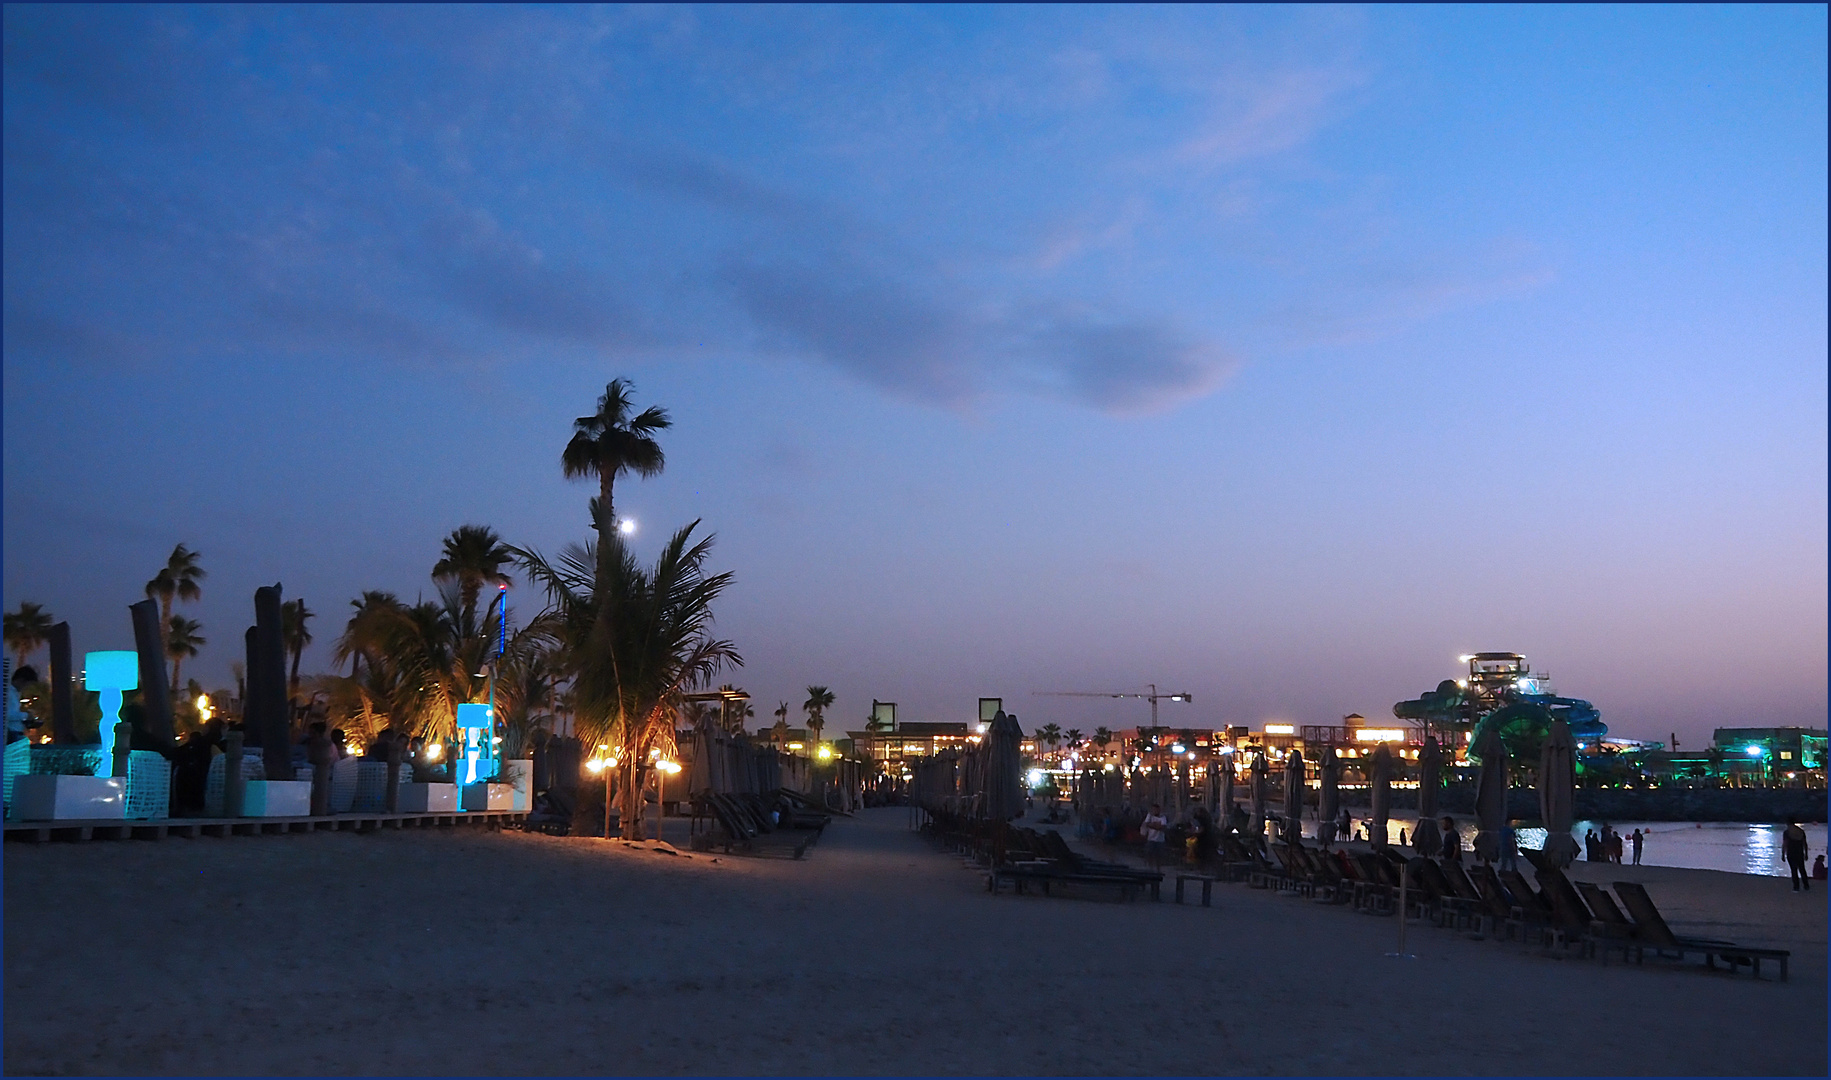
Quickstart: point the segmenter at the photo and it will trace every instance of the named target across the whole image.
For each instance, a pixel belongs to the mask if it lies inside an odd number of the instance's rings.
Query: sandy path
[[[837,822],[807,860],[679,859],[590,840],[452,831],[7,847],[5,863],[5,1072],[484,1073],[870,1072],[875,1073],[1825,1073],[1827,1068],[1824,894],[1796,904],[1767,878],[1633,867],[1676,921],[1704,922],[1796,949],[1791,983],[1538,957],[1512,946],[1414,926],[1411,961],[1389,960],[1397,923],[1234,886],[1217,886],[1216,907],[987,895],[982,877],[908,832],[906,810],[880,810]]]

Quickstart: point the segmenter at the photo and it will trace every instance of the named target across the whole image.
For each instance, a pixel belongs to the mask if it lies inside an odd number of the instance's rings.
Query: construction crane
[[[1114,699],[1133,698],[1149,700],[1151,708],[1151,728],[1158,728],[1158,704],[1160,700],[1180,702],[1192,702],[1192,695],[1186,692],[1173,694],[1159,694],[1156,684],[1149,684],[1149,693],[1086,691],[1034,691],[1032,696],[1069,696],[1107,698]]]

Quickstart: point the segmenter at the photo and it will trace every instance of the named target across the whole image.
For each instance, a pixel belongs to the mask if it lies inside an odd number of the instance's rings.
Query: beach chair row
[[[1372,851],[1324,850],[1281,844],[1270,847],[1276,863],[1249,849],[1241,851],[1255,862],[1248,882],[1380,915],[1397,911],[1403,898],[1404,914],[1449,927],[1557,947],[1607,961],[1613,951],[1643,964],[1647,954],[1678,960],[1699,955],[1713,969],[1719,959],[1733,970],[1746,966],[1759,978],[1765,962],[1775,962],[1782,982],[1788,978],[1789,950],[1747,946],[1723,940],[1686,937],[1674,934],[1642,884],[1615,881],[1615,896],[1591,882],[1574,883],[1560,869],[1547,865],[1536,867],[1537,888],[1517,870],[1498,871],[1482,863],[1466,869],[1459,863],[1405,856],[1391,848]]]

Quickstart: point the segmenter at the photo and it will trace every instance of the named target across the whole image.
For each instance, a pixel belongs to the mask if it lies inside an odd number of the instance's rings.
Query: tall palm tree
[[[485,585],[507,585],[512,582],[500,569],[514,561],[514,552],[492,528],[480,525],[462,525],[444,539],[442,558],[433,566],[431,576],[435,581],[459,583],[462,597],[462,616],[468,626],[474,626],[476,608],[480,593]]]
[[[184,660],[196,656],[203,645],[208,641],[200,635],[201,623],[180,615],[173,615],[165,627],[165,653],[172,662],[171,686],[175,689],[184,685],[180,680],[181,665]]]
[[[1037,741],[1048,745],[1052,752],[1060,744],[1062,736],[1060,726],[1052,722],[1042,726],[1036,733]]]
[[[14,652],[14,671],[25,667],[25,659],[48,642],[54,618],[38,604],[31,602],[21,602],[18,612],[4,613],[4,639],[6,647]]]
[[[299,668],[303,649],[314,640],[306,624],[315,616],[301,598],[284,602],[281,609],[281,630],[284,647],[291,657],[288,690],[289,700],[296,698],[299,686]]]
[[[820,734],[824,727],[824,709],[831,706],[835,700],[833,693],[825,686],[811,685],[807,687],[808,698],[801,707],[809,714],[807,725],[816,744],[820,742]]]
[[[1091,740],[1103,756],[1114,737],[1110,729],[1103,726],[1096,728]]]
[[[665,466],[665,456],[654,435],[672,425],[666,410],[652,406],[633,417],[632,384],[621,378],[612,380],[598,401],[596,413],[576,419],[574,434],[562,453],[562,471],[567,478],[598,479],[600,491],[594,504],[593,525],[601,535],[616,532],[618,523],[614,513],[613,490],[616,477],[628,471],[647,478],[659,474]],[[600,544],[596,553],[601,560],[612,558],[609,546]],[[605,576],[610,567],[601,565],[598,576]]]
[[[201,553],[190,549],[180,542],[173,550],[166,564],[145,586],[145,593],[149,598],[156,597],[161,603],[161,633],[170,625],[174,598],[187,602],[197,601],[201,596],[200,582],[208,576],[199,564]]]
[[[1084,734],[1078,729],[1068,729],[1064,734],[1067,746],[1071,753],[1078,750],[1084,744]]]
[[[787,701],[781,701],[778,708],[773,714],[777,719],[772,732],[772,738],[779,744],[785,744],[787,740],[787,718],[791,708]]]
[[[708,682],[725,664],[743,664],[732,642],[712,637],[712,604],[732,581],[731,573],[708,574],[704,567],[713,539],[693,540],[698,520],[674,533],[651,568],[640,567],[601,506],[595,509],[599,534],[594,544],[569,546],[552,562],[531,551],[518,551],[520,565],[548,594],[549,606],[531,625],[562,648],[577,700],[582,735],[618,748],[622,834],[627,840],[641,837],[642,786],[651,757],[673,752],[674,716],[683,694]]]

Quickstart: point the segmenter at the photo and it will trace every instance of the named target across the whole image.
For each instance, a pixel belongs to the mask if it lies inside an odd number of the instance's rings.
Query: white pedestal
[[[27,774],[14,779],[13,803],[16,819],[23,821],[70,820],[126,820],[126,778],[64,775]]]
[[[502,762],[501,769],[501,779],[512,788],[513,794],[510,809],[519,812],[528,812],[531,808],[531,797],[533,774],[533,762],[528,759],[509,759]]]
[[[402,812],[455,812],[458,806],[458,789],[456,785],[445,783],[409,783],[401,785],[398,797],[398,809]]]
[[[498,783],[476,783],[462,786],[462,807],[467,811],[500,810],[512,810],[514,791],[510,785]]]
[[[310,780],[248,780],[245,785],[242,817],[305,817],[310,815],[311,785]]]

